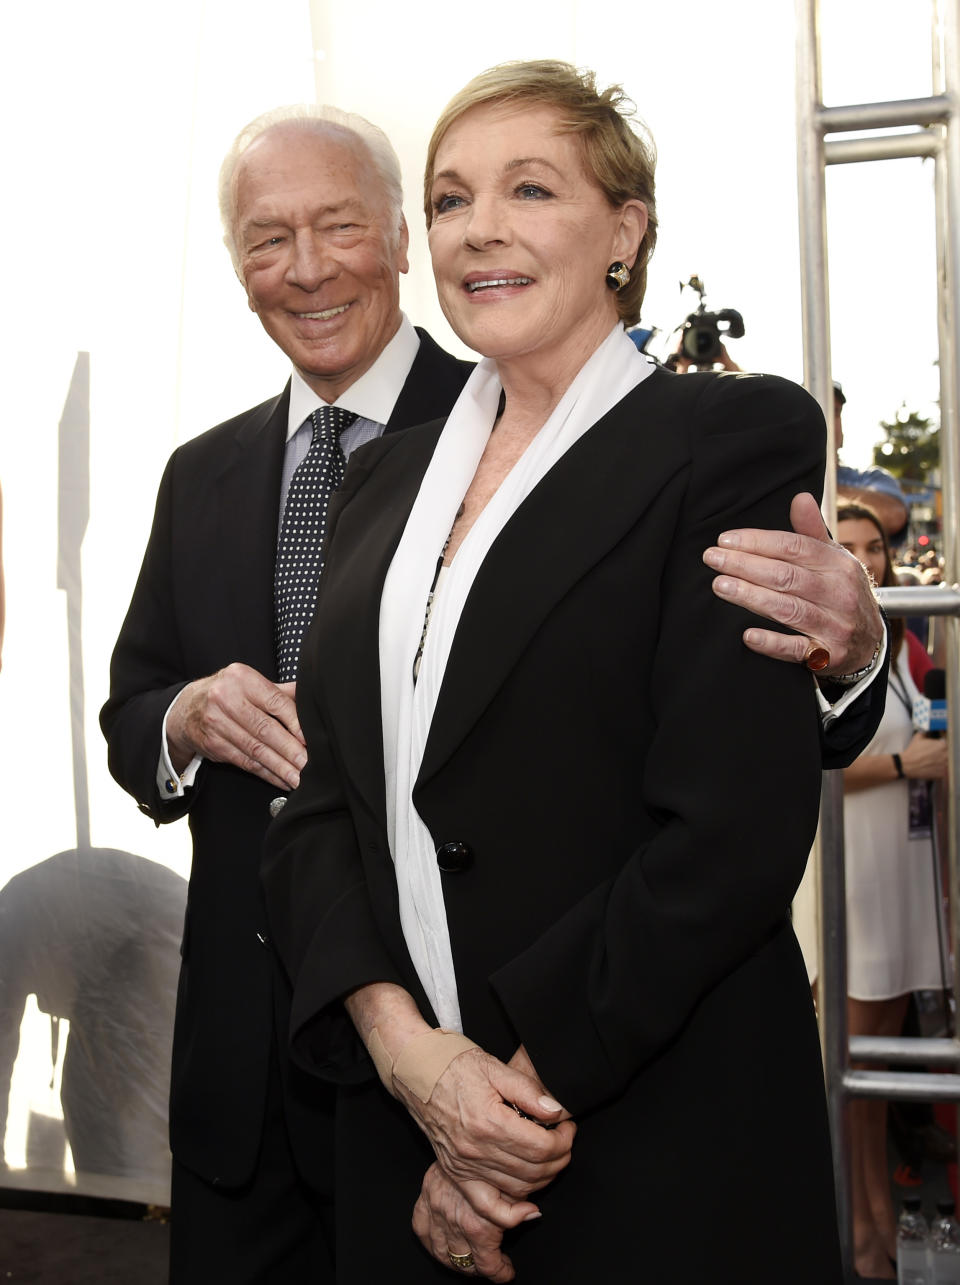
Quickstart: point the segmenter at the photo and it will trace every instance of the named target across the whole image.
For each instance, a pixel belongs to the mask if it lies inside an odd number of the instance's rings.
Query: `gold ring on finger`
[[[448,1248],[447,1252],[449,1260],[452,1266],[457,1269],[466,1271],[474,1267],[474,1260],[471,1252],[460,1254],[454,1252]]]
[[[828,649],[811,640],[804,657],[804,663],[811,672],[820,672],[830,664],[830,654]]]

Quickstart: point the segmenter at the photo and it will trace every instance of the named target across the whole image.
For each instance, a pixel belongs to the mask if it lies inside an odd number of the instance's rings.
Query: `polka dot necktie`
[[[323,563],[321,555],[330,497],[343,480],[346,464],[339,436],[358,416],[344,409],[324,405],[310,415],[313,427],[311,444],[307,454],[294,473],[290,483],[278,542],[275,575],[275,635],[278,681],[284,682],[296,679],[302,639],[315,611],[318,582]]]

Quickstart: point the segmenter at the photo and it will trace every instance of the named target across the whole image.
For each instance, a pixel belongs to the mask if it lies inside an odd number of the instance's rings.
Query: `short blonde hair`
[[[628,326],[637,323],[646,286],[647,266],[656,242],[655,172],[656,150],[646,126],[635,116],[635,107],[617,84],[598,93],[594,74],[557,60],[511,61],[482,72],[455,95],[441,114],[428,145],[424,182],[424,207],[428,229],[433,217],[431,195],[437,150],[446,132],[468,109],[491,103],[545,105],[558,110],[561,131],[579,136],[587,169],[614,208],[631,199],[642,200],[648,211],[648,224],[628,284],[615,295],[619,316]]]

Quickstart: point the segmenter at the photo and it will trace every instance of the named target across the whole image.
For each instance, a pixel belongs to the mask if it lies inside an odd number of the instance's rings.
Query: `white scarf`
[[[413,682],[413,665],[423,629],[425,609],[439,558],[459,508],[472,481],[496,419],[502,387],[494,360],[483,359],[469,378],[442,431],[384,583],[379,618],[379,651],[388,837],[396,871],[402,929],[410,956],[441,1026],[461,1031],[457,986],[434,841],[411,801],[451,646],[466,598],[487,552],[513,513],[546,473],[581,436],[655,369],[618,324],[584,365],[548,419],[476,520],[444,574],[442,591],[435,596],[417,682]]]

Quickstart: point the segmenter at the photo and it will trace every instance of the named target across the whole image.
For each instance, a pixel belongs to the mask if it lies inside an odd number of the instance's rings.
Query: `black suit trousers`
[[[172,1205],[170,1263],[170,1285],[290,1285],[294,1282],[307,1282],[311,1285],[334,1285],[332,1193],[315,1190],[305,1181],[295,1158],[291,1134],[296,1132],[296,1119],[288,1104],[297,1097],[298,1087],[285,1082],[275,1049],[270,1059],[259,1156],[252,1177],[238,1189],[214,1185],[174,1160],[172,1171]],[[325,1150],[332,1149],[332,1137]]]

